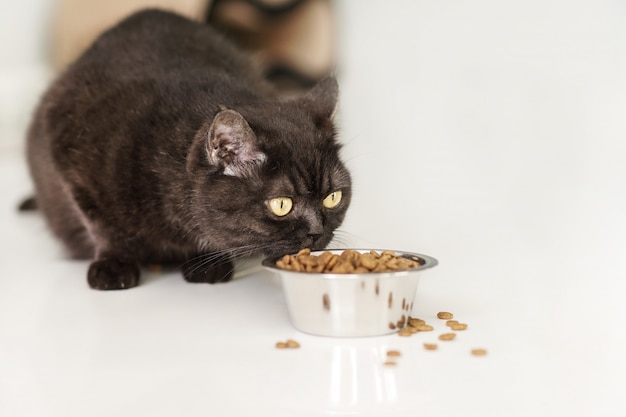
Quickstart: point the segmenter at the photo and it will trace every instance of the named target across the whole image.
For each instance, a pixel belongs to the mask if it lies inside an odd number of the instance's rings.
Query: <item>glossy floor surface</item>
[[[280,282],[253,260],[240,265],[238,280],[222,285],[188,285],[176,271],[145,271],[141,285],[128,291],[100,292],[90,290],[85,282],[86,262],[68,261],[37,213],[17,214],[16,204],[31,191],[18,132],[8,128],[2,134],[11,136],[0,157],[0,415],[13,417],[208,416],[479,416],[623,416],[626,412],[625,320],[626,316],[626,52],[626,10],[620,2],[524,1],[450,1],[338,2],[341,105],[338,120],[346,158],[354,176],[354,201],[335,246],[379,247],[426,253],[441,263],[422,277],[413,314],[431,323],[435,329],[408,337],[326,338],[300,333],[291,326]],[[447,329],[435,313],[448,310],[469,327],[447,343],[436,338]],[[288,339],[299,341],[300,349],[277,350],[274,343]],[[388,349],[401,352],[395,366],[385,365]],[[487,348],[487,356],[472,356],[472,348]],[[436,351],[424,350],[424,343],[439,343]]]

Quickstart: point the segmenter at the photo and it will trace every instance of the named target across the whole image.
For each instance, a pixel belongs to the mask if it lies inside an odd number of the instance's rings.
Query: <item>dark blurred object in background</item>
[[[53,63],[56,71],[61,71],[81,54],[99,34],[130,14],[141,9],[155,7],[173,11],[198,21],[205,21],[224,33],[243,49],[248,51],[267,76],[285,95],[296,94],[307,89],[320,79],[332,72],[334,65],[335,30],[330,0],[90,0],[59,0],[55,12],[52,52]]]
[[[330,73],[334,65],[334,40],[335,32],[330,0],[215,0],[213,6],[209,10],[207,21],[233,39],[244,49],[253,52],[253,56],[264,69],[267,77],[283,90],[310,88],[317,81]]]

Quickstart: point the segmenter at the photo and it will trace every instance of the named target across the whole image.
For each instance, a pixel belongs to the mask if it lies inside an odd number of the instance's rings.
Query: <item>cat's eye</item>
[[[341,202],[342,196],[342,192],[340,191],[335,191],[331,193],[323,200],[323,203],[324,207],[331,209],[337,207],[337,205]]]
[[[287,197],[276,197],[278,198],[273,198],[269,200],[269,206],[271,211],[277,216],[281,217],[287,215],[291,210],[293,206],[293,202],[291,198]]]

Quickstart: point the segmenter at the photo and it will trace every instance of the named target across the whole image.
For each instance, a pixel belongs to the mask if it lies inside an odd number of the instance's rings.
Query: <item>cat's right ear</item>
[[[336,78],[332,76],[328,76],[317,83],[304,97],[304,99],[310,102],[316,110],[316,113],[321,116],[329,119],[333,119],[338,106],[338,100],[339,88]]]
[[[209,172],[220,172],[225,175],[243,177],[251,175],[266,159],[265,154],[258,149],[256,136],[243,116],[234,110],[222,110],[216,115],[208,129],[202,129],[199,135],[195,139],[187,164],[187,170],[193,174],[199,164],[208,163]]]

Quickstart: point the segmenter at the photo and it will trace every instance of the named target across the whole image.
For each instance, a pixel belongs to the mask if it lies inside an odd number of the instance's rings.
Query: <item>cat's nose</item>
[[[317,242],[321,237],[323,235],[320,233],[310,233],[307,235],[310,240],[313,244]]]

